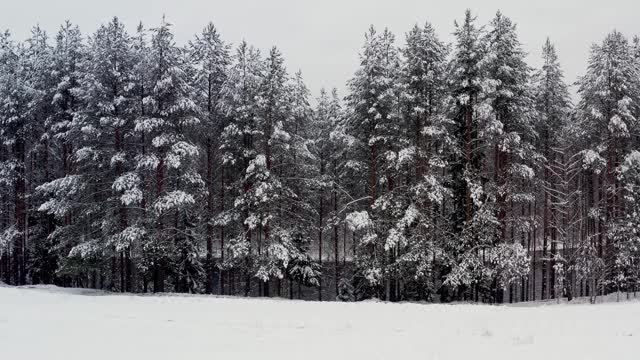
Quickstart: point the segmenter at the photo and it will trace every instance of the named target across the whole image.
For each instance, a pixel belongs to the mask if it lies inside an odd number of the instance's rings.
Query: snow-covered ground
[[[473,359],[508,360],[593,359],[640,359],[640,301],[591,305],[568,305],[524,307],[469,305],[437,305],[364,303],[328,303],[259,299],[220,298],[201,296],[143,296],[111,295],[90,291],[62,289],[52,287],[26,288],[0,287],[0,358],[16,360],[99,359],[119,360],[266,359]]]

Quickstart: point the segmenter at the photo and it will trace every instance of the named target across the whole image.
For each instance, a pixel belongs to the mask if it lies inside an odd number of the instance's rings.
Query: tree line
[[[294,297],[303,288],[313,288],[319,299],[357,300],[361,299],[506,302],[556,298],[569,291],[595,296],[615,291],[635,291],[640,270],[639,212],[640,160],[640,40],[614,31],[592,46],[586,71],[577,83],[579,101],[573,105],[554,46],[548,38],[542,50],[542,66],[536,70],[528,65],[513,22],[499,11],[485,27],[468,10],[455,26],[453,44],[442,42],[431,25],[414,26],[399,45],[393,33],[369,28],[360,51],[360,62],[342,99],[335,90],[322,90],[313,103],[300,72],[288,73],[281,52],[275,47],[265,54],[243,41],[233,49],[211,23],[185,45],[175,44],[171,25],[163,19],[157,27],[146,29],[141,23],[131,35],[117,17],[86,37],[67,20],[52,39],[37,25],[25,42],[14,42],[8,31],[0,34],[0,277],[7,284],[53,284],[129,292],[181,292]]]

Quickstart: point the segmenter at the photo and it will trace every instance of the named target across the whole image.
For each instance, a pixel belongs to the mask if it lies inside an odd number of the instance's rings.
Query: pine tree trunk
[[[319,218],[318,251],[318,262],[321,269],[323,264],[322,254],[323,250],[323,235],[322,237],[323,229],[323,220],[324,212],[323,195],[321,191],[320,195],[319,208]],[[320,278],[318,288],[318,297],[319,301],[322,301],[322,278]],[[322,169],[321,172],[322,174]]]
[[[616,145],[615,140],[610,138],[608,142],[607,157],[607,165],[606,180],[604,186],[604,192],[606,200],[606,213],[602,231],[604,234],[605,249],[604,254],[605,268],[610,269],[613,267],[614,255],[613,241],[611,240],[607,230],[611,224],[615,221],[615,187],[616,181],[615,170]]]
[[[26,204],[25,197],[26,193],[25,176],[25,144],[22,138],[18,137],[14,145],[15,153],[15,158],[17,162],[15,186],[15,212],[14,210],[16,228],[18,235],[14,243],[14,274],[15,278],[14,283],[17,285],[26,285],[25,260],[25,253],[26,219]]]
[[[271,175],[272,165],[272,147],[270,139],[272,134],[272,120],[270,112],[267,118],[267,138],[270,140],[266,142],[266,164],[267,170]],[[264,227],[265,239],[265,252],[267,259],[269,255],[268,252],[270,241],[270,232],[271,228],[269,219],[267,219]],[[269,288],[268,281],[265,285],[265,290],[266,292],[265,296],[269,296]],[[270,213],[271,208],[266,210]]]
[[[548,191],[544,190],[544,195],[543,222],[543,242],[541,262],[542,274],[542,278],[541,299],[544,300],[548,299],[547,292],[547,251],[550,225],[549,224],[549,198]],[[545,183],[547,183],[548,175],[548,171],[545,167]]]
[[[125,268],[124,255],[121,249],[120,254],[120,291],[125,293],[126,289],[126,282],[130,282],[129,278],[125,279]],[[118,215],[119,213],[119,223],[120,231],[124,231],[128,227],[127,210],[122,204],[119,204]],[[121,130],[118,126],[115,131],[115,150],[117,154],[123,151]],[[123,173],[122,165],[119,161],[116,165],[116,177],[120,177]],[[131,245],[129,244],[126,248],[127,248]],[[115,257],[115,250],[114,255]]]
[[[221,168],[220,181],[220,185],[219,202],[220,200],[219,210],[221,214],[224,213],[225,207],[225,170],[223,164]],[[224,265],[225,257],[224,246],[225,248],[225,226],[221,224],[219,227],[220,235],[220,244],[221,260],[220,258],[221,265]],[[220,283],[219,294],[224,296],[225,275],[225,271],[223,266],[221,266],[220,271]]]
[[[532,269],[533,267],[532,292],[532,301],[536,301],[536,273],[537,263],[536,259],[537,249],[537,227],[534,223],[532,239],[531,240],[533,244],[533,255],[532,260],[533,264]],[[537,200],[534,200],[534,205],[533,210],[534,218],[537,218]],[[528,212],[531,213],[531,211]],[[541,297],[542,300],[542,294]]]
[[[131,259],[131,247],[128,247],[125,251],[126,278],[126,291],[129,292],[137,292],[137,290],[134,290],[133,285],[132,262]]]
[[[339,242],[337,219],[334,219],[333,224],[333,232],[334,254],[334,267],[335,275],[334,277],[336,298],[338,295],[338,283],[340,278],[339,267],[339,253],[338,240]],[[334,185],[333,197],[334,209],[334,216],[337,216],[338,212],[337,211],[337,192],[335,189],[335,183]]]
[[[290,277],[288,280],[289,286],[289,298],[291,301],[294,297],[293,296],[293,281]]]
[[[467,106],[465,112],[465,162],[467,166],[472,165],[472,113],[473,111],[471,107]],[[471,199],[471,190],[468,182],[465,181],[465,221],[466,225],[469,225],[471,221],[472,202]]]
[[[245,240],[247,243],[249,248],[248,255],[245,259],[244,274],[245,279],[245,283],[244,296],[248,298],[250,291],[250,286],[251,277],[249,269],[250,264],[251,248],[251,231],[246,221],[244,225]],[[247,181],[244,187],[244,191],[245,195],[249,193],[250,189],[250,185]],[[246,219],[249,217],[248,210],[245,210],[244,218]]]
[[[370,174],[369,185],[370,206],[372,209],[376,199],[377,170],[377,145],[373,142],[369,147],[370,153],[369,176]],[[375,251],[374,244],[370,242],[368,245],[368,251],[370,256],[374,256]]]
[[[520,301],[523,302],[526,300],[526,282],[527,276],[526,276],[521,277],[520,297]],[[524,249],[528,249],[528,247],[525,240],[525,232],[521,230],[521,245]],[[523,222],[525,218],[525,206],[523,203],[521,206],[521,215]],[[523,181],[523,187],[525,184],[524,179]]]
[[[49,159],[49,154],[50,148],[48,139],[45,139],[43,147],[44,147],[43,154],[42,162],[42,166],[44,170],[44,176],[43,181],[46,183],[51,180],[49,166],[50,168]],[[45,235],[47,238],[54,230],[54,216],[51,214],[46,214]],[[47,270],[44,274],[43,283],[48,284],[54,283],[55,274],[48,272],[51,270],[47,266]],[[53,252],[52,248],[50,251]]]
[[[157,261],[155,276],[154,292],[165,292],[164,282],[165,284],[165,263],[164,258],[160,257],[159,262],[156,257],[156,263]],[[164,179],[164,165],[162,156],[160,160],[156,170],[156,198],[160,198],[162,195]],[[159,241],[163,235],[164,225],[161,217],[157,220],[156,241]]]
[[[126,291],[125,278],[125,268],[124,253],[122,250],[119,255],[120,257],[120,292],[124,293]]]
[[[213,147],[211,139],[207,139],[206,149],[207,161],[207,169],[206,180],[208,193],[207,196],[207,220],[206,231],[207,235],[206,240],[206,274],[205,291],[208,295],[213,293],[213,259],[212,255],[213,247],[213,225],[211,222],[214,215],[213,212],[213,199],[214,195],[213,182]]]
[[[116,249],[115,245],[111,248],[112,252],[111,259],[111,265],[109,291],[115,292],[117,290],[116,286],[117,268]]]

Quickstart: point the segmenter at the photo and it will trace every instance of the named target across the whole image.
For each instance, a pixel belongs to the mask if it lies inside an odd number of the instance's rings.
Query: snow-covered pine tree
[[[454,190],[454,228],[458,235],[448,251],[453,258],[453,268],[444,283],[464,291],[468,285],[474,285],[474,298],[501,302],[503,290],[514,281],[521,279],[528,269],[526,252],[520,243],[515,242],[514,234],[518,223],[514,207],[534,200],[526,187],[526,181],[533,177],[533,169],[526,163],[536,156],[531,141],[535,135],[532,125],[533,109],[528,81],[528,69],[512,23],[498,12],[487,32],[474,26],[475,19],[468,10],[464,22],[456,31],[457,42],[452,65],[452,93],[454,100],[452,112],[456,127],[458,155],[452,166]]]
[[[0,185],[4,194],[0,200],[2,211],[0,223],[0,278],[10,283],[21,284],[44,281],[50,282],[52,278],[41,279],[42,268],[49,266],[46,270],[51,273],[56,269],[49,255],[54,251],[47,246],[44,219],[34,210],[41,199],[34,197],[34,188],[43,181],[45,167],[38,167],[39,158],[44,157],[40,144],[45,119],[50,108],[51,96],[51,48],[47,43],[47,37],[44,31],[37,26],[32,29],[30,38],[23,44],[16,45],[12,43],[8,31],[0,36],[0,46],[2,53],[0,57],[0,97],[2,104],[0,112]],[[32,258],[36,262],[31,265]]]
[[[331,117],[331,107],[329,95],[324,88],[321,88],[314,114],[314,119],[312,133],[315,135],[313,139],[313,151],[317,165],[316,174],[316,181],[318,204],[318,220],[317,224],[318,230],[318,262],[321,267],[323,263],[323,255],[324,235],[326,228],[325,210],[328,209],[327,203],[331,201],[328,197],[326,192],[331,187],[331,183],[327,169],[331,155],[331,150],[330,134],[332,130]],[[322,283],[320,282],[318,290],[319,300],[322,301]]]
[[[345,187],[347,180],[345,175],[346,145],[349,141],[350,137],[345,134],[345,122],[344,110],[336,88],[332,88],[331,95],[328,105],[328,119],[331,130],[329,134],[330,146],[330,169],[331,191],[333,210],[330,215],[332,230],[332,240],[334,247],[334,274],[336,290],[336,294],[339,294],[339,285],[342,280],[349,281],[346,266],[347,257],[353,261],[355,258],[347,255],[347,227],[345,219],[345,212],[349,210],[349,206],[354,205],[353,201]],[[339,266],[339,239],[338,228],[342,224],[342,267]],[[355,254],[355,245],[353,241],[354,236],[352,235],[351,251]]]
[[[68,133],[69,128],[74,112],[79,109],[80,104],[73,91],[78,87],[78,80],[81,76],[82,67],[86,57],[86,50],[79,27],[67,21],[61,27],[56,36],[56,42],[53,55],[53,73],[56,84],[56,92],[53,99],[54,112],[50,120],[49,130],[53,139],[55,139],[61,152],[62,164],[62,170],[57,172],[57,176],[65,176],[71,174],[71,154],[72,150],[71,139]],[[66,222],[70,221],[69,217]]]
[[[224,267],[230,269],[231,293],[235,293],[235,270],[240,270],[243,274],[245,285],[244,292],[245,296],[249,296],[251,288],[250,284],[254,258],[252,251],[252,235],[255,231],[250,215],[250,197],[254,179],[246,173],[257,154],[254,139],[258,133],[258,109],[256,101],[263,77],[264,65],[258,50],[250,46],[246,42],[242,42],[238,47],[222,90],[221,108],[228,119],[225,127],[220,136],[223,164],[230,180],[228,187],[234,205],[222,212],[216,220],[218,224],[225,224],[227,239],[227,256]],[[232,221],[234,226],[227,226]]]
[[[577,135],[584,147],[582,154],[584,170],[590,174],[591,182],[586,188],[589,227],[587,232],[593,251],[603,262],[602,272],[591,271],[592,295],[596,294],[596,287],[603,291],[606,285],[605,280],[614,280],[614,274],[616,253],[617,223],[623,216],[622,200],[626,196],[625,187],[616,174],[616,170],[628,154],[634,144],[630,135],[636,133],[638,125],[635,113],[640,100],[639,73],[632,49],[627,40],[620,32],[612,31],[601,44],[592,46],[587,73],[578,80],[580,100],[577,107],[578,126],[580,130]],[[600,263],[594,260],[593,264]]]
[[[198,105],[203,111],[203,120],[197,134],[201,149],[206,149],[204,163],[202,167],[201,175],[205,180],[207,191],[207,211],[205,216],[206,226],[206,293],[213,293],[213,279],[214,266],[213,259],[214,222],[216,214],[225,211],[225,182],[224,165],[217,149],[221,146],[217,135],[224,129],[226,122],[220,107],[222,88],[227,75],[226,71],[230,63],[229,46],[223,42],[218,31],[213,24],[209,23],[202,31],[189,45],[190,64],[194,67],[194,86],[196,90]],[[222,295],[224,286],[221,265],[224,260],[224,223],[219,223],[220,263],[218,267],[219,276],[218,291]]]
[[[164,292],[168,272],[175,277],[172,288],[179,292],[199,292],[204,272],[199,254],[201,214],[199,207],[206,192],[205,185],[198,171],[197,165],[201,150],[193,141],[193,133],[201,122],[199,116],[201,112],[195,101],[195,89],[190,85],[186,70],[186,56],[184,51],[175,45],[170,24],[163,19],[161,24],[152,30],[148,61],[149,85],[147,95],[143,98],[144,116],[136,122],[136,131],[144,133],[146,153],[138,159],[137,168],[151,179],[154,197],[149,209],[155,228],[143,247],[151,269],[155,292]]]
[[[488,188],[495,201],[495,213],[500,225],[499,237],[495,239],[494,245],[502,244],[501,248],[515,254],[525,254],[523,244],[516,240],[516,236],[529,229],[529,223],[520,210],[528,207],[535,199],[531,182],[535,176],[533,168],[541,159],[534,145],[537,135],[534,122],[537,116],[530,84],[530,69],[525,60],[525,54],[517,37],[515,24],[508,18],[498,12],[491,22],[491,28],[487,35],[488,53],[486,64],[488,77],[491,84],[488,96],[491,107],[491,112],[487,130],[492,148],[488,159],[493,159],[493,184]],[[509,259],[509,264],[494,264],[500,271],[495,274],[494,282],[497,302],[503,302],[501,287],[505,289],[514,281],[520,280],[527,274],[528,266],[525,258]],[[508,249],[503,245],[508,245],[514,249]],[[514,289],[509,293],[513,295]]]
[[[49,140],[46,131],[47,121],[53,111],[52,100],[55,91],[52,73],[52,48],[48,41],[48,36],[38,25],[32,29],[30,38],[26,40],[23,53],[25,70],[25,78],[32,92],[31,105],[32,110],[31,127],[27,143],[27,150],[25,162],[26,200],[26,249],[28,253],[28,272],[32,283],[53,283],[56,279],[55,273],[58,265],[58,254],[55,247],[49,236],[53,230],[55,220],[52,216],[36,211],[43,200],[39,193],[34,190],[38,185],[51,180],[51,170],[56,158],[51,159]]]
[[[538,195],[543,206],[542,220],[543,230],[542,255],[541,253],[542,278],[541,299],[548,299],[550,286],[547,275],[550,270],[553,274],[553,265],[557,262],[554,258],[558,256],[558,244],[564,251],[569,243],[569,233],[575,222],[571,217],[570,211],[576,204],[576,195],[573,191],[574,187],[575,165],[574,149],[570,139],[569,118],[570,102],[569,95],[553,44],[547,39],[542,51],[543,65],[534,76],[534,88],[535,102],[539,117],[536,125],[539,136],[536,146],[538,150],[544,158],[542,162],[534,163],[538,171],[539,187]],[[555,281],[551,280],[550,285],[555,287]],[[559,262],[564,262],[564,258],[558,258]],[[548,253],[550,243],[552,253]],[[556,291],[551,297],[558,296]],[[551,266],[547,265],[552,258]],[[534,243],[534,257],[536,247]]]
[[[79,28],[67,21],[60,28],[57,34],[52,56],[52,68],[53,96],[50,113],[45,122],[43,138],[47,152],[48,177],[46,181],[37,188],[44,200],[39,206],[39,210],[54,218],[48,231],[48,240],[58,251],[61,259],[57,273],[60,283],[67,285],[83,283],[76,275],[74,265],[68,256],[82,234],[74,233],[73,220],[76,213],[76,206],[81,190],[72,165],[73,159],[73,146],[72,123],[76,113],[82,107],[77,92],[86,60],[87,52]],[[49,164],[49,159],[56,159]]]
[[[616,291],[637,292],[640,275],[640,239],[638,235],[638,229],[640,225],[640,152],[634,149],[627,154],[618,168],[618,178],[624,186],[624,198],[620,200],[625,210],[611,227],[608,234],[613,242],[612,248],[614,252],[611,279],[611,283]]]
[[[34,101],[38,96],[28,83],[25,51],[23,44],[16,45],[11,41],[9,33],[5,32],[0,39],[1,56],[0,61],[2,68],[0,72],[0,142],[2,147],[1,151],[3,158],[0,164],[0,181],[8,195],[4,199],[7,216],[3,216],[3,226],[1,230],[2,246],[9,269],[9,283],[19,285],[26,284],[27,279],[25,258],[28,232],[27,225],[27,182],[26,163],[28,155],[30,138],[34,131]]]
[[[320,92],[314,114],[314,118],[309,134],[312,141],[312,150],[316,166],[313,187],[316,193],[318,212],[318,260],[321,266],[325,254],[331,253],[327,249],[333,249],[333,267],[336,297],[338,293],[338,286],[340,279],[339,244],[339,226],[344,224],[343,214],[338,208],[346,190],[342,189],[343,183],[341,173],[344,162],[343,144],[344,134],[341,122],[342,118],[339,99],[335,87],[330,94],[323,87]],[[345,233],[343,231],[343,260],[346,255]],[[322,301],[322,287],[319,288],[319,296]],[[327,237],[331,241],[325,241],[326,232],[330,233]],[[324,248],[325,243],[331,245]]]
[[[11,165],[9,161],[10,157],[9,149],[4,145],[0,147],[0,208],[2,212],[0,215],[0,231],[2,231],[0,239],[0,280],[8,284],[12,282],[10,270],[11,254],[10,248],[13,241],[13,231],[8,231],[11,223],[9,208],[11,200],[8,195],[12,185],[13,173]],[[0,32],[0,93],[4,97],[6,92],[10,89],[10,74],[7,70],[11,67],[8,65],[15,61],[15,55],[14,45],[9,31]]]
[[[128,208],[138,205],[140,201],[137,176],[130,172],[132,160],[128,157],[132,149],[128,146],[134,126],[130,118],[129,74],[133,65],[130,49],[130,40],[119,20],[115,17],[111,22],[100,27],[90,39],[82,69],[76,78],[77,86],[72,89],[73,98],[80,106],[73,112],[71,122],[66,126],[71,146],[70,164],[73,170],[71,174],[42,185],[40,190],[53,197],[40,208],[50,214],[67,216],[65,206],[70,205],[73,220],[64,220],[60,230],[75,240],[66,244],[71,247],[63,269],[66,274],[91,279],[92,286],[97,287],[97,278],[111,290],[130,291],[132,270],[129,253],[131,244],[137,239],[140,229],[128,226]]]
[[[130,114],[134,127],[130,142],[130,158],[133,159],[132,170],[137,176],[138,181],[137,188],[128,189],[132,192],[139,192],[139,201],[135,210],[131,208],[128,212],[130,226],[135,226],[140,230],[137,234],[137,240],[130,245],[129,252],[132,269],[132,290],[147,292],[149,283],[153,278],[153,266],[154,260],[148,246],[152,241],[152,237],[156,228],[153,211],[150,206],[153,202],[155,195],[153,183],[155,176],[145,161],[149,152],[150,145],[145,125],[148,117],[145,99],[151,91],[151,84],[152,78],[149,65],[150,55],[148,40],[148,32],[140,22],[131,38],[130,55],[132,59],[132,68],[130,69],[127,93],[131,98],[128,104]]]
[[[287,102],[285,118],[282,125],[283,134],[289,134],[289,140],[285,136],[281,136],[275,153],[277,161],[277,174],[284,187],[283,197],[278,204],[278,217],[281,222],[280,227],[289,233],[293,246],[292,250],[289,255],[290,260],[285,274],[289,279],[289,296],[292,297],[292,280],[307,286],[320,287],[321,267],[311,254],[312,240],[319,231],[316,221],[318,215],[316,211],[314,178],[317,168],[313,151],[315,143],[313,138],[319,134],[315,133],[313,112],[309,103],[309,91],[304,82],[301,71],[297,71],[294,76],[288,79],[286,86],[286,93]],[[282,282],[278,277],[277,281],[277,295],[282,296]]]
[[[363,220],[354,226],[365,232],[358,245],[362,250],[356,259],[359,276],[365,281],[364,296],[379,296],[388,295],[391,279],[386,266],[393,247],[385,246],[385,241],[381,237],[389,225],[388,219],[377,216],[392,205],[395,176],[395,162],[397,158],[400,124],[398,97],[399,58],[394,36],[387,28],[379,35],[372,25],[365,36],[365,41],[360,56],[360,67],[348,84],[350,92],[347,101],[350,112],[346,131],[353,139],[349,156],[354,157],[349,162],[349,171],[359,175],[367,168],[368,179],[358,178],[360,182],[354,192],[358,199],[368,200],[369,206],[365,207],[365,202],[360,203],[362,212],[352,213],[351,217]],[[385,294],[382,286],[387,285]]]
[[[388,233],[387,246],[396,248],[395,270],[403,280],[403,295],[415,299],[425,299],[431,297],[435,288],[434,269],[436,261],[442,263],[440,248],[449,231],[449,220],[442,210],[445,202],[450,196],[450,190],[446,187],[448,180],[447,165],[452,149],[452,123],[446,115],[446,85],[448,47],[439,40],[431,24],[427,23],[422,29],[416,25],[406,36],[406,44],[403,50],[404,60],[401,72],[401,108],[404,127],[402,134],[405,143],[398,150],[395,166],[399,177],[399,183],[406,183],[409,187],[399,186],[395,195],[399,206],[394,215],[395,223]],[[400,295],[400,286],[395,286],[396,294],[391,297],[397,299]]]
[[[491,237],[495,236],[495,221],[485,188],[486,179],[482,174],[483,163],[486,161],[484,151],[487,133],[484,129],[488,114],[485,60],[487,50],[483,28],[478,28],[475,17],[467,9],[463,23],[456,23],[456,40],[450,65],[449,87],[451,95],[450,115],[454,122],[455,149],[451,162],[451,186],[453,194],[451,221],[454,237],[442,248],[448,258],[443,270],[443,281],[447,288],[466,290],[468,286],[473,286],[473,297],[477,302],[486,295],[485,273],[482,262],[486,248],[493,243]],[[444,300],[451,295],[443,294]]]
[[[245,171],[245,176],[252,180],[252,187],[248,193],[248,204],[251,210],[248,221],[249,229],[257,229],[258,244],[254,276],[261,282],[263,287],[261,293],[266,296],[270,296],[270,279],[283,279],[288,264],[296,250],[293,240],[295,236],[306,236],[307,234],[295,234],[281,216],[283,208],[296,195],[284,178],[286,165],[284,160],[291,147],[292,139],[290,132],[293,128],[290,123],[298,120],[292,117],[289,106],[290,102],[288,83],[288,76],[281,53],[275,46],[270,52],[264,63],[264,70],[256,100],[257,110],[257,131],[254,140],[256,147],[256,155]]]
[[[131,53],[131,40],[118,18],[113,18],[108,24],[101,26],[89,40],[88,59],[78,91],[83,106],[72,123],[75,139],[74,165],[81,178],[81,187],[87,190],[74,225],[83,226],[84,230],[94,235],[81,245],[97,247],[89,253],[110,256],[109,287],[114,290],[131,291],[131,276],[130,247],[140,240],[143,229],[129,225],[129,211],[141,203],[142,198],[139,186],[140,179],[133,169],[134,164],[133,153],[130,143],[133,139],[134,124],[131,118],[131,105],[135,100],[129,92],[134,59]]]
[[[333,245],[325,248],[318,244],[318,253],[324,255],[330,252],[325,250],[332,247],[333,253],[334,290],[337,296],[339,292],[340,281],[349,282],[346,265],[347,258],[354,260],[352,256],[347,254],[349,250],[356,251],[352,242],[350,250],[347,246],[347,226],[345,222],[345,214],[360,205],[358,201],[352,198],[350,193],[353,182],[358,180],[346,175],[345,169],[351,166],[346,153],[347,149],[354,139],[345,132],[345,117],[337,91],[334,87],[330,94],[322,88],[318,99],[314,116],[314,121],[310,136],[313,140],[313,151],[317,164],[315,185],[323,205],[319,225],[321,234],[328,230],[330,240],[328,244]],[[342,227],[342,267],[340,263],[340,227]],[[318,241],[324,241],[320,236]],[[332,256],[327,256],[328,260]]]

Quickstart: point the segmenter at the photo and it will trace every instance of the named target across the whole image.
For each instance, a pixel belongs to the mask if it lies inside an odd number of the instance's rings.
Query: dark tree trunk
[[[322,269],[323,236],[322,237],[323,229],[323,222],[324,212],[323,195],[321,191],[320,195],[319,208],[319,216],[318,245],[318,263]],[[319,279],[318,293],[318,297],[319,301],[322,301],[322,278]]]
[[[154,275],[155,279],[154,288],[154,292],[165,292],[165,285],[164,287],[165,280],[165,262],[162,254],[156,257],[157,266],[156,264],[155,271]],[[164,166],[162,157],[160,157],[160,161],[157,167],[156,172],[156,198],[160,198],[162,195],[164,179]],[[156,225],[157,226],[156,241],[160,241],[163,235],[164,225],[162,219],[163,218],[159,218]],[[161,259],[157,259],[159,257]]]
[[[542,273],[541,278],[542,282],[541,295],[541,299],[544,300],[548,299],[547,288],[547,252],[549,235],[550,231],[549,216],[549,204],[550,200],[549,198],[548,191],[544,190],[544,195],[543,222],[543,241],[542,250],[541,265]],[[546,184],[547,183],[548,175],[548,170],[545,166],[544,174]]]
[[[220,263],[221,261],[220,274],[220,283],[219,294],[224,295],[225,275],[224,265],[225,257],[224,247],[225,245],[225,226],[221,224],[219,227],[220,237],[220,248],[221,256]],[[219,210],[221,214],[224,212],[225,206],[225,178],[224,164],[221,169],[220,180],[219,206]]]
[[[337,298],[339,292],[338,285],[340,277],[339,265],[339,261],[338,240],[339,242],[338,234],[338,230],[337,219],[334,219],[333,224],[333,239],[334,247],[335,283],[335,293]],[[337,210],[337,192],[334,185],[333,197],[334,209],[334,216],[337,216],[338,211]]]
[[[473,109],[467,105],[465,113],[465,162],[467,166],[472,165],[472,119]],[[465,182],[465,219],[466,225],[470,224],[471,220],[472,213],[472,209],[471,190],[468,182]]]
[[[369,187],[370,205],[372,209],[376,199],[377,172],[377,145],[373,142],[369,147],[370,154],[369,175],[370,176],[369,183]],[[373,256],[375,251],[374,244],[370,242],[368,246],[369,255]]]
[[[289,286],[289,299],[293,299],[293,281],[290,277],[288,280]]]
[[[137,290],[134,290],[133,285],[132,267],[131,254],[131,247],[128,247],[125,251],[126,256],[125,254],[126,278],[126,291],[129,292],[137,292]]]
[[[266,141],[266,167],[268,172],[271,173],[272,167],[272,148],[271,141]],[[265,245],[265,254],[268,258],[269,255],[268,252],[270,241],[270,236],[271,228],[269,219],[267,219],[264,229],[265,239],[264,237]],[[267,136],[270,140],[272,131],[272,119],[270,113],[267,117]],[[269,296],[269,286],[268,281],[265,284],[265,296]],[[267,210],[270,211],[270,209]]]
[[[120,255],[120,289],[121,293],[126,291],[125,286],[126,288],[125,281],[125,267],[124,254],[121,250]]]
[[[533,264],[532,269],[533,269],[532,290],[532,300],[535,301],[536,299],[536,268],[537,264],[536,260],[536,256],[537,248],[536,250],[537,238],[537,228],[534,224],[533,231],[532,241],[533,245],[533,256],[532,260]],[[534,214],[534,218],[538,217],[537,216],[537,201],[534,201],[534,208],[533,206]]]
[[[115,253],[116,253],[116,249],[114,245],[112,248],[111,263],[110,276],[109,291],[113,292],[117,291],[116,283],[117,273],[117,261]]]
[[[18,235],[14,243],[14,259],[13,263],[14,269],[14,283],[17,285],[26,285],[25,260],[25,252],[26,222],[26,207],[25,160],[25,147],[24,140],[19,137],[14,144],[15,150],[15,158],[17,161],[17,171],[15,185],[15,222]]]
[[[213,293],[213,260],[212,256],[213,246],[213,225],[211,222],[214,215],[213,212],[213,199],[214,195],[213,186],[213,147],[211,139],[207,139],[206,149],[207,159],[207,168],[206,181],[208,190],[207,201],[207,215],[208,213],[206,229],[207,227],[206,250],[206,274],[205,291],[208,295]]]

